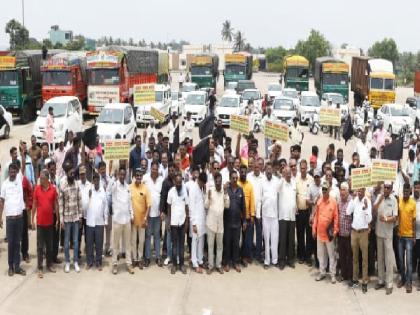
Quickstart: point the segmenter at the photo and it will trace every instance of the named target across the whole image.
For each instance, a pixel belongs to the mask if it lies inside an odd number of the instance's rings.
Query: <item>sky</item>
[[[48,31],[52,25],[58,24],[60,28],[95,39],[105,35],[127,39],[131,37],[137,41],[144,38],[148,42],[168,42],[173,39],[184,39],[193,44],[221,43],[221,30],[223,21],[230,20],[234,29],[243,31],[246,39],[254,47],[271,47],[280,45],[291,49],[299,39],[305,39],[312,28],[321,31],[334,47],[345,43],[366,49],[376,41],[388,37],[394,38],[400,51],[420,51],[420,19],[418,13],[420,9],[420,0],[399,0],[390,5],[390,1],[368,0],[302,0],[298,1],[270,0],[251,1],[247,0],[154,0],[150,1],[138,0],[24,0],[25,14],[25,25],[28,29],[31,37],[41,40],[48,37]],[[22,21],[22,0],[3,0],[0,15],[0,48],[8,47],[9,37],[4,31],[5,24],[12,18]]]

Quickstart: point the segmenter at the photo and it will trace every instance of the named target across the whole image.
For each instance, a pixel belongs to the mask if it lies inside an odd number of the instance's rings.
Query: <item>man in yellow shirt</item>
[[[248,263],[252,263],[252,250],[254,230],[255,206],[255,200],[253,188],[252,184],[247,179],[247,175],[248,171],[247,166],[241,164],[240,169],[240,174],[238,184],[239,187],[241,187],[244,193],[245,201],[246,219],[243,223],[243,242],[241,254],[242,258],[242,264],[246,267]]]
[[[397,286],[399,288],[405,285],[407,294],[412,292],[412,255],[416,232],[416,202],[411,196],[411,188],[409,183],[405,183],[403,187],[403,196],[399,202],[399,235],[398,252],[401,278]]]
[[[135,181],[130,186],[130,192],[132,203],[134,219],[132,224],[131,233],[131,245],[133,261],[133,267],[137,266],[141,269],[143,269],[143,256],[145,240],[145,233],[147,225],[147,220],[151,206],[151,196],[150,191],[147,186],[143,182],[143,175],[144,171],[141,169],[135,169]]]

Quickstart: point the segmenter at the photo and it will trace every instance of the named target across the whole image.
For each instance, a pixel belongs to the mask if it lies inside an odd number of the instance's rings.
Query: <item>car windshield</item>
[[[237,90],[242,91],[246,89],[255,89],[255,83],[252,81],[248,81],[250,82],[238,82]]]
[[[206,66],[192,66],[191,69],[191,75],[211,75],[211,68]]]
[[[307,68],[295,67],[290,67],[292,68],[287,68],[286,75],[289,78],[301,78],[303,79],[308,78],[308,70]]]
[[[89,72],[89,84],[94,85],[118,85],[120,81],[118,70],[119,69],[91,69]]]
[[[186,99],[186,104],[191,105],[204,105],[205,103],[205,99],[204,95],[190,94],[189,94]]]
[[[244,91],[242,95],[243,100],[251,100],[249,99],[257,100],[261,98],[260,95],[259,91]]]
[[[16,86],[17,84],[17,72],[13,70],[11,71],[0,71],[0,86]]]
[[[66,115],[68,104],[66,103],[48,103],[48,102],[44,104],[40,112],[40,115],[38,116],[45,117],[47,116],[49,107],[52,107],[53,109],[53,113],[54,117],[62,117]]]
[[[324,73],[323,72],[322,77],[323,84],[328,85],[346,85],[348,82],[348,74],[346,73]]]
[[[342,95],[338,94],[332,94],[334,95],[329,94],[331,95],[325,95],[326,100],[328,101],[332,101],[333,104],[344,104],[344,99]]]
[[[120,124],[122,122],[123,114],[123,110],[121,109],[102,109],[101,113],[97,119],[97,123],[108,123],[112,124],[112,123],[116,124]]]
[[[196,88],[196,86],[194,85],[190,85],[192,84],[186,85],[184,84],[182,88],[182,92],[190,92],[195,90]]]
[[[318,107],[320,106],[320,102],[318,97],[316,96],[305,96],[303,97],[302,98],[302,103],[301,101],[302,106],[309,106]]]
[[[178,92],[172,92],[171,95],[171,100],[178,100],[179,98]]]
[[[225,70],[225,74],[231,74],[244,75],[245,73],[245,66],[241,65],[226,65]]]
[[[268,86],[268,91],[281,91],[281,86],[278,84],[272,84]]]
[[[293,105],[293,101],[288,99],[275,99],[273,104],[273,108],[275,109],[284,110],[292,110],[294,109]]]
[[[394,90],[394,80],[392,79],[385,79],[385,84],[384,89],[387,90]]]
[[[220,107],[239,107],[239,100],[238,98],[228,97],[222,97],[222,98],[219,104]]]
[[[156,91],[155,94],[155,101],[158,102],[162,102],[164,93],[163,91]]]
[[[294,90],[285,90],[287,91],[283,91],[283,95],[287,97],[294,98],[298,98],[298,92]]]
[[[397,107],[390,107],[390,111],[392,116],[409,116],[409,112],[407,108]]]
[[[382,91],[383,87],[383,79],[381,78],[371,78],[370,83],[370,88],[373,89],[381,89]]]
[[[70,86],[72,80],[70,71],[46,71],[42,73],[43,85],[48,86]]]

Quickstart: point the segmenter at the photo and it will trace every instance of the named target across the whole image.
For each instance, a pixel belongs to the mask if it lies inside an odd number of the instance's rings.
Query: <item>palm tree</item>
[[[232,29],[230,20],[226,20],[223,24],[222,31],[221,30],[222,39],[226,41],[231,42],[233,37],[233,27]]]
[[[238,31],[234,34],[234,50],[237,51],[242,51],[245,46],[245,42],[246,40],[243,33],[244,32]]]

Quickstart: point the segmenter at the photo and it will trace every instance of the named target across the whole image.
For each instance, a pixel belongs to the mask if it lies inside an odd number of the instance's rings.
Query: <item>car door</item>
[[[69,101],[67,104],[67,113],[65,121],[64,120],[65,129],[69,131],[77,132],[79,131],[76,127],[76,123],[74,105],[73,107],[72,101]]]
[[[74,113],[74,127],[77,132],[79,132],[83,130],[83,116],[82,107],[78,99],[74,99],[76,100],[71,101],[73,107]]]

